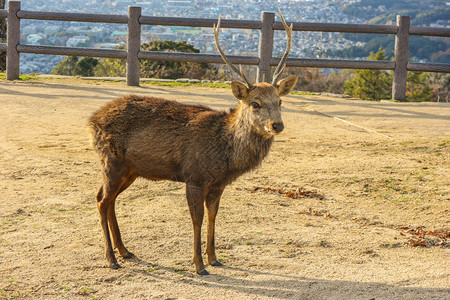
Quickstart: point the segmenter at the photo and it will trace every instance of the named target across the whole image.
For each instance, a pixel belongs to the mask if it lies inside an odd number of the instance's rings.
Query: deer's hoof
[[[215,260],[209,264],[212,266],[223,266],[223,265],[220,261],[216,260]]]
[[[122,256],[124,259],[129,259],[135,257],[135,255],[133,253],[129,252],[128,252]]]
[[[201,276],[205,275],[209,275],[210,273],[204,269],[200,271],[197,271],[198,276],[199,275],[203,275]]]
[[[109,267],[112,269],[118,269],[122,267],[117,263],[111,263]]]

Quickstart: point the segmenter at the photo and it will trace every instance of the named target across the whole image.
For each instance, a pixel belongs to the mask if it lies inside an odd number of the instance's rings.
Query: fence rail
[[[8,1],[8,10],[0,9],[0,18],[7,18],[7,43],[0,43],[0,52],[7,52],[7,80],[17,79],[19,75],[20,58],[19,53],[32,53],[39,54],[102,57],[127,59],[127,85],[139,85],[139,60],[156,60],[211,63],[224,63],[220,55],[188,53],[176,53],[145,51],[140,51],[142,25],[182,26],[189,27],[207,27],[211,28],[218,19],[185,18],[142,16],[140,7],[129,7],[127,15],[92,14],[74,13],[29,11],[20,9],[20,1]],[[395,55],[395,61],[388,61],[320,59],[288,58],[286,66],[295,67],[305,67],[351,69],[371,69],[394,70],[394,80],[392,90],[393,100],[405,100],[407,71],[445,72],[450,74],[450,64],[422,63],[416,63],[408,62],[409,35],[450,37],[450,28],[439,28],[410,26],[410,16],[397,16],[397,25],[379,25],[357,24],[292,22],[294,31],[340,32],[352,33],[396,34]],[[23,19],[128,24],[127,50],[91,48],[47,46],[20,44],[20,19]],[[284,30],[282,23],[274,21],[276,14],[269,12],[263,12],[260,21],[252,20],[222,20],[221,28],[255,29],[261,31],[258,56],[229,56],[231,62],[235,64],[254,65],[258,66],[257,81],[271,81],[270,66],[277,65],[281,58],[272,57],[274,30]]]

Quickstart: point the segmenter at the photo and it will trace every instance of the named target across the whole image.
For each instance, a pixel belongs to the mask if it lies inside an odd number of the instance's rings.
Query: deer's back
[[[138,130],[143,127],[147,127],[149,124],[163,121],[168,122],[174,125],[182,125],[187,123],[199,113],[207,111],[214,111],[210,108],[199,105],[189,105],[161,98],[139,96],[133,95],[129,95],[117,99],[105,105],[91,117],[90,122],[94,128],[98,128],[112,134],[118,133],[119,134]]]

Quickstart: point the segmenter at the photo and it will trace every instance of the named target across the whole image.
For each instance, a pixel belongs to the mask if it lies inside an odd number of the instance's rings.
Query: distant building
[[[32,34],[28,35],[26,39],[28,44],[35,45],[41,44],[38,42],[48,37],[45,34],[41,33],[35,33],[37,34]]]
[[[86,36],[75,36],[66,41],[66,46],[69,47],[75,47],[79,45],[80,44],[84,44],[89,38]]]
[[[65,43],[63,38],[59,36],[50,36],[48,39],[49,43],[55,46],[63,46]]]
[[[193,5],[192,1],[190,0],[168,0],[167,3],[169,6],[178,7],[189,7]]]
[[[44,32],[46,35],[50,35],[52,33],[61,31],[62,27],[61,25],[49,25],[51,26],[46,26],[44,30]]]
[[[130,1],[116,1],[116,6],[121,7],[125,7],[133,5],[137,5],[136,4],[137,1],[133,0],[128,0]]]

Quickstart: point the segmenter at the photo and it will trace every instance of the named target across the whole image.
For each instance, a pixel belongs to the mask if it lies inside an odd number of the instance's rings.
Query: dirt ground
[[[277,137],[270,154],[259,169],[243,176],[225,190],[217,218],[217,254],[224,267],[207,267],[210,276],[196,276],[192,262],[192,227],[182,184],[138,180],[118,198],[116,208],[125,244],[137,257],[129,260],[118,259],[123,268],[116,270],[106,268],[101,230],[94,198],[101,180],[97,155],[92,149],[87,123],[90,116],[108,101],[130,93],[159,96],[184,102],[203,104],[222,110],[236,105],[230,89],[189,87],[164,87],[146,84],[141,87],[129,87],[122,83],[84,81],[80,79],[42,79],[35,81],[0,82],[0,298],[75,299],[261,299],[450,299],[450,259],[449,255],[450,199],[450,105],[445,103],[408,103],[374,102],[316,96],[289,96],[284,98],[285,131]]]

